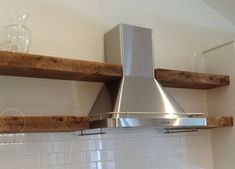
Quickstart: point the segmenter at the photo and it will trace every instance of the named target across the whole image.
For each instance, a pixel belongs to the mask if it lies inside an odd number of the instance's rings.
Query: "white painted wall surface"
[[[234,104],[235,96],[235,82],[234,84],[235,76],[235,69],[234,65],[235,61],[235,46],[234,41],[226,45],[215,49],[209,52],[205,53],[205,57],[207,62],[208,67],[208,71],[214,72],[220,74],[226,74],[230,76],[230,86],[211,90],[208,91],[208,110],[210,115],[225,115],[234,117],[235,113],[235,108]],[[235,163],[234,159],[235,153],[235,148],[234,143],[235,139],[234,128],[223,128],[219,129],[212,129],[212,141],[213,151],[214,163],[215,169],[234,169]]]
[[[204,50],[228,40],[235,36],[235,27],[224,19],[202,1],[186,0],[150,0],[146,1],[138,0],[121,0],[117,1],[113,0],[99,0],[95,1],[89,0],[38,0],[23,0],[19,1],[13,0],[0,0],[1,26],[7,25],[3,15],[4,11],[11,9],[16,9],[27,11],[31,17],[28,26],[32,31],[32,40],[31,53],[41,54],[78,59],[97,61],[103,61],[103,34],[114,26],[119,23],[127,23],[152,28],[155,34],[154,39],[154,45],[156,60],[156,67],[177,69],[184,70],[192,70],[190,55],[196,52]],[[80,113],[87,114],[100,87],[99,85],[83,83],[78,83],[63,81],[37,80],[18,78],[1,77],[2,81],[0,89],[5,101],[0,102],[2,110],[11,107],[17,107],[26,114],[33,112],[43,114],[53,114],[57,113],[61,114]],[[188,111],[206,111],[206,104],[205,99],[200,100],[194,97],[195,94],[201,93],[202,97],[205,98],[205,91],[191,91],[179,90],[182,92],[174,92],[174,90],[170,90],[172,94],[182,98],[187,98],[182,100],[183,107]],[[197,100],[197,106],[194,105]],[[189,99],[191,103],[187,102]]]
[[[156,67],[177,69],[184,70],[192,70],[190,55],[196,52],[204,50],[221,43],[229,40],[235,36],[235,27],[223,18],[201,0],[119,0],[26,0],[0,0],[0,13],[13,8],[27,11],[31,17],[28,26],[32,31],[32,44],[30,53],[49,55],[61,57],[97,61],[103,61],[103,34],[114,26],[119,23],[127,23],[152,28],[154,32],[154,44],[156,60]],[[37,79],[0,76],[0,90],[1,94],[0,101],[0,109],[3,114],[33,114],[42,115],[61,114],[87,115],[101,85],[92,83]],[[204,153],[197,151],[200,149],[204,149],[203,138],[194,136],[195,138],[200,144],[193,148],[189,148],[183,144],[182,147],[184,150],[183,154],[174,154],[174,158],[180,158],[182,163],[175,165],[168,163],[164,166],[159,166],[156,162],[149,168],[170,169],[175,169],[182,164],[181,169],[185,168],[190,169],[209,169],[213,168],[212,163],[211,144],[207,143],[208,152],[207,156],[209,159],[204,166],[198,158]],[[169,91],[188,112],[207,112],[206,92],[199,90],[169,89]],[[58,169],[68,169],[60,164],[60,159],[52,157],[53,164],[43,168]],[[12,150],[15,155],[12,162],[18,164],[14,160],[21,154],[16,150],[3,144],[0,148]],[[106,163],[109,159],[100,159],[95,161],[95,168],[99,168],[100,163]],[[54,133],[49,134],[41,134],[48,140],[53,142]],[[25,147],[25,152],[30,146],[26,141],[17,146],[20,148]],[[173,154],[169,154],[164,155],[159,153],[158,157],[164,161]],[[89,164],[86,168],[92,168],[93,162],[88,158],[85,163]],[[7,25],[3,14],[1,18],[0,26]],[[22,163],[32,161],[31,156],[26,156]],[[196,158],[189,159],[185,157],[191,152]],[[44,166],[37,166],[32,162],[29,166],[30,169]],[[72,138],[68,133],[60,137],[67,137],[71,142]],[[45,154],[37,150],[34,151],[36,156]],[[138,162],[139,158],[133,156],[132,163]],[[203,134],[210,139],[210,130]],[[25,139],[35,136],[34,134],[27,134]],[[158,139],[162,135],[155,134],[153,139]],[[187,134],[184,136],[176,136],[184,139],[191,135]],[[5,160],[0,160],[3,167],[6,163]],[[9,138],[10,136],[1,135],[0,138]],[[114,162],[118,161],[118,156],[115,155]],[[16,109],[19,111],[6,111],[9,109]],[[166,141],[170,135],[163,136]],[[141,140],[142,134],[137,137]],[[168,148],[164,143],[163,148]],[[116,138],[110,138],[113,142]],[[45,152],[49,156],[51,152]],[[91,153],[89,149],[85,152]],[[15,165],[8,168],[15,167],[19,166]],[[182,145],[177,140],[177,144]],[[4,153],[1,158],[5,158]],[[85,137],[84,140],[90,140]],[[150,156],[155,159],[154,155]],[[115,164],[115,168],[119,168]]]

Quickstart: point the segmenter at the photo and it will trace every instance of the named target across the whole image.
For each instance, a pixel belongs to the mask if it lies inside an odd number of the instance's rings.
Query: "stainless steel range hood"
[[[135,26],[120,24],[105,34],[104,41],[106,62],[123,65],[123,78],[105,84],[97,97],[95,102],[89,114],[90,120],[90,128],[109,128],[118,127],[122,128],[137,127],[152,127],[175,128],[191,128],[203,126],[206,126],[206,120],[201,113],[185,113],[183,109],[176,102],[159,83],[155,78],[154,73],[154,65],[152,31],[151,29],[143,28]]]

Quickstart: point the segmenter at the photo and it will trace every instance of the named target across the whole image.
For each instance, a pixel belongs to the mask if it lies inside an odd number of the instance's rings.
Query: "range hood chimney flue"
[[[122,79],[115,80],[105,84],[98,95],[94,104],[89,114],[90,118],[90,124],[91,128],[127,127],[153,127],[176,128],[186,128],[204,126],[206,125],[206,120],[201,113],[185,113],[184,111],[159,83],[155,78],[154,73],[154,65],[152,31],[153,30],[124,24],[120,24],[105,34],[104,38],[105,54],[105,59],[107,63],[120,64],[123,66],[123,75]]]

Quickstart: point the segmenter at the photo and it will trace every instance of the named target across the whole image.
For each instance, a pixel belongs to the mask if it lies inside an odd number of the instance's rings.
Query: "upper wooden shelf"
[[[46,56],[30,54],[8,52],[4,51],[0,51],[0,75],[19,76],[23,77],[46,78],[53,79],[74,80],[81,81],[104,82],[122,77],[122,66],[120,65],[87,61]],[[201,73],[189,72],[173,70],[160,69],[156,69],[155,72],[156,79],[165,87],[187,88],[196,89],[207,89],[229,85],[229,76],[224,75],[220,75]]]
[[[183,71],[173,70],[160,69],[156,69],[155,72],[156,78],[163,86],[168,87],[182,88],[197,89],[210,89],[225,86],[229,85],[230,79],[229,81],[229,76],[225,75],[220,75],[205,73],[200,73]]]
[[[20,76],[24,77],[45,78],[53,79],[74,80],[82,81],[105,82],[116,78],[120,78],[122,75],[122,67],[119,65],[103,63],[70,59],[61,58],[38,55],[33,54],[17,53],[2,51],[0,51],[0,75]]]

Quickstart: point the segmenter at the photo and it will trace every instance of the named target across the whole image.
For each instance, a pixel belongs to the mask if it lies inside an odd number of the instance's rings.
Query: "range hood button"
[[[170,121],[167,121],[165,120],[160,122],[162,126],[163,125],[169,125],[170,123]]]

